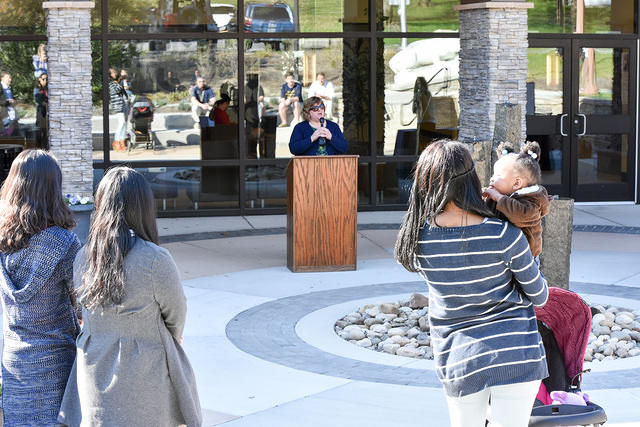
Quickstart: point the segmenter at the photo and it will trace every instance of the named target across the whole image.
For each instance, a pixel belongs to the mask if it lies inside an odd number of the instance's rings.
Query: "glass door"
[[[541,154],[540,163],[542,171],[542,181],[550,194],[558,194],[566,197],[571,193],[570,182],[570,144],[571,140],[568,133],[571,97],[569,96],[571,79],[566,70],[570,70],[571,45],[570,40],[545,40],[532,40],[528,52],[529,71],[527,81],[527,96],[526,113],[527,139],[537,141],[541,147]]]
[[[527,82],[527,139],[539,141],[542,149],[541,165],[544,184],[551,194],[571,197],[578,201],[634,201],[636,144],[635,140],[636,88],[636,49],[634,40],[593,40],[581,38],[558,40],[531,40],[529,51],[529,74]]]
[[[634,200],[636,142],[635,138],[636,114],[636,41],[614,41],[578,39],[573,41],[572,52],[572,103],[570,132],[572,139],[572,192],[578,201],[624,201]]]

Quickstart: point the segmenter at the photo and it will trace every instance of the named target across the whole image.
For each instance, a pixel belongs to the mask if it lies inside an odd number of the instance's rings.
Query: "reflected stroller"
[[[606,412],[594,402],[588,402],[586,406],[562,404],[553,404],[549,395],[550,391],[562,391],[575,392],[580,391],[580,386],[584,357],[591,329],[591,311],[588,305],[576,294],[567,290],[549,287],[549,299],[544,307],[535,309],[539,328],[545,348],[550,376],[542,382],[530,419],[529,427],[535,427],[601,425],[607,421]]]
[[[150,100],[144,96],[136,96],[130,109],[129,120],[131,123],[132,130],[130,133],[130,140],[128,146],[129,153],[136,145],[145,144],[145,149],[156,149],[155,138],[151,130],[151,124],[153,120],[153,106]]]

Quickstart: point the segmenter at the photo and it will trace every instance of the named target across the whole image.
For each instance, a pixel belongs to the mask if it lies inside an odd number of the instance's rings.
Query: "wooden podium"
[[[337,271],[356,270],[357,209],[357,178],[358,156],[350,155],[340,156],[300,156],[292,158],[287,168],[287,267],[294,272]]]

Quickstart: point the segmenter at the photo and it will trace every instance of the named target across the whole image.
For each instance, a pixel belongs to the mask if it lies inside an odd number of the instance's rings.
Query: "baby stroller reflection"
[[[156,150],[156,139],[151,130],[151,124],[153,120],[153,105],[149,98],[142,96],[136,96],[134,99],[130,109],[129,118],[129,122],[131,123],[130,138],[130,142],[128,145],[128,150],[129,152],[138,145],[145,144],[145,149]]]

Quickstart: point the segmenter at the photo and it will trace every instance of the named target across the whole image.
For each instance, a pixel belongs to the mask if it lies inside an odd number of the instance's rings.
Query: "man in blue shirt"
[[[2,91],[0,93],[0,115],[1,125],[3,129],[2,134],[6,136],[11,136],[17,133],[18,127],[18,121],[15,106],[16,103],[14,99],[11,87],[12,79],[11,74],[4,72],[0,75],[0,79]]]
[[[288,126],[287,119],[287,111],[290,105],[292,106],[295,123],[300,122],[300,107],[302,100],[302,86],[294,80],[294,76],[292,72],[288,72],[284,83],[281,88],[281,92],[279,110],[281,121],[280,127],[284,127]]]
[[[192,117],[195,123],[194,128],[198,129],[200,126],[200,116],[208,116],[209,112],[216,100],[214,92],[209,86],[205,85],[205,81],[203,77],[198,76],[196,80],[196,85],[191,90],[191,105]]]

